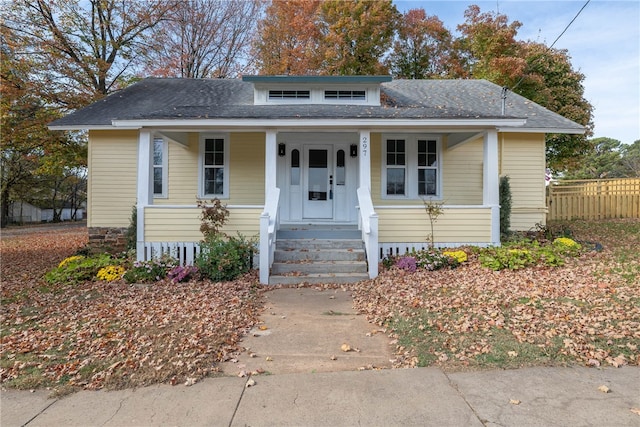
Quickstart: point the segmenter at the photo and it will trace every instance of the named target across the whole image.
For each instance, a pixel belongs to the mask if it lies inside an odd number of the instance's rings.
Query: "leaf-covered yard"
[[[42,280],[43,274],[85,244],[87,237],[86,229],[52,232],[41,232],[2,239],[2,324],[1,377],[4,384],[20,388],[51,387],[65,392],[76,386],[92,389],[104,387],[117,388],[136,386],[158,382],[177,383],[191,383],[202,377],[217,372],[217,364],[229,352],[235,350],[239,337],[256,322],[262,305],[256,276],[250,275],[234,282],[216,283],[206,282],[172,283],[168,280],[156,284],[139,285],[116,282],[91,281],[78,285],[50,285]]]
[[[383,272],[377,279],[356,288],[355,306],[367,314],[371,321],[387,326],[397,341],[397,366],[408,366],[437,364],[448,369],[459,369],[491,367],[515,367],[528,365],[578,363],[590,366],[640,364],[640,220],[621,220],[596,222],[576,221],[560,225],[571,230],[575,239],[584,242],[586,247],[604,246],[601,251],[588,251],[578,258],[570,259],[563,267],[533,267],[516,270],[493,271],[482,267],[475,256],[458,268],[409,273],[396,269]]]
[[[575,221],[566,225],[578,241],[600,243],[603,251],[588,251],[561,267],[533,267],[495,272],[480,265],[477,255],[467,248],[470,259],[457,268],[410,273],[399,270],[383,271],[377,279],[352,285],[355,306],[377,324],[383,325],[397,343],[396,366],[439,365],[447,369],[463,369],[573,363],[591,366],[640,364],[640,223],[637,219],[602,222]],[[189,384],[218,371],[218,363],[236,350],[241,336],[258,321],[263,305],[256,274],[231,282],[194,281],[176,284],[167,279],[153,284],[127,284],[123,280],[108,282],[94,280],[75,285],[50,285],[42,279],[44,273],[86,244],[86,228],[35,232],[14,236],[3,235],[1,246],[2,282],[0,375],[4,386],[23,388],[49,387],[63,393],[81,387],[90,389],[131,387],[154,383]]]

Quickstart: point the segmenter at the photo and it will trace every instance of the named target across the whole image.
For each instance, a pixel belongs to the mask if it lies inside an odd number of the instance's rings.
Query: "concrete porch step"
[[[327,229],[312,226],[307,228],[279,230],[277,234],[276,246],[269,284],[328,283],[349,283],[368,279],[368,274],[365,253],[359,231],[351,227],[342,227]]]
[[[361,239],[319,239],[315,238],[307,239],[298,238],[290,239],[282,239],[279,233],[276,243],[276,250],[291,251],[310,250],[346,250],[350,249],[357,250],[361,250],[363,246]]]
[[[269,284],[273,285],[278,284],[282,284],[287,285],[305,283],[317,284],[332,283],[353,283],[368,279],[368,273],[342,273],[338,274],[328,273],[314,273],[316,274],[296,275],[272,275],[269,279]]]
[[[274,262],[271,272],[275,275],[299,273],[304,275],[308,274],[333,273],[331,274],[348,273],[367,273],[367,268],[365,262],[343,261],[333,261],[335,260],[323,261],[303,260],[301,261]]]

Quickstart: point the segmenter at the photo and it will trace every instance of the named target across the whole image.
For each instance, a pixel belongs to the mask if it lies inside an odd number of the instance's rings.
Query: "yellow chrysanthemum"
[[[73,256],[66,258],[59,263],[58,267],[60,268],[72,262],[73,262],[84,259],[85,257],[80,255],[76,255],[74,256]]]
[[[122,278],[123,274],[125,273],[125,269],[123,267],[110,265],[111,266],[104,267],[99,270],[97,274],[97,278],[105,281],[110,282]]]
[[[571,249],[579,249],[581,248],[580,244],[569,238],[563,237],[559,237],[561,238],[556,238],[553,242],[554,245],[564,246]]]
[[[444,255],[455,259],[460,263],[466,262],[468,259],[466,252],[462,251],[463,250],[460,250],[456,251],[447,251],[443,252],[443,256]]]

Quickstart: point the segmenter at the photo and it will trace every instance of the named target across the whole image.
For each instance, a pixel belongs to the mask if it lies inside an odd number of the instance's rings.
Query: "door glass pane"
[[[319,150],[309,149],[309,166],[308,199],[316,201],[327,200],[328,192],[328,165],[327,161],[328,157],[328,150]]]
[[[341,186],[345,185],[345,178],[346,174],[345,165],[345,150],[338,150],[337,154],[336,167],[336,185],[341,185]]]
[[[291,180],[290,185],[300,185],[300,159],[299,150],[295,149],[291,153]]]

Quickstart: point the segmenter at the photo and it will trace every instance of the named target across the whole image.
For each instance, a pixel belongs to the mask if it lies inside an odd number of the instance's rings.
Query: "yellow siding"
[[[470,142],[451,150],[446,149],[446,143],[443,144],[442,156],[443,180],[443,203],[450,205],[481,205],[483,202],[483,141],[480,137],[477,141]]]
[[[136,204],[137,162],[138,131],[90,131],[89,136],[88,162],[89,170],[88,193],[87,207],[89,227],[125,227],[129,226],[132,208]]]
[[[167,161],[168,173],[168,185],[167,198],[154,198],[154,204],[162,205],[166,204],[175,205],[187,204],[192,205],[196,204],[198,192],[198,170],[199,148],[199,133],[190,133],[188,139],[188,148],[176,142],[168,142],[168,157]]]
[[[189,242],[202,240],[203,236],[200,230],[200,209],[195,207],[173,208],[150,207],[145,210],[145,240],[152,242]],[[229,235],[236,236],[238,232],[248,238],[259,235],[259,220],[262,209],[258,208],[250,209],[232,208],[223,231]]]
[[[515,134],[509,133],[500,135],[501,167],[500,176],[509,176],[512,199],[511,230],[529,230],[537,223],[544,223],[546,215],[545,186],[544,174],[545,170],[545,143],[543,134]]]
[[[443,214],[439,216],[434,226],[435,243],[486,243],[491,241],[490,233],[491,217],[490,209],[473,208],[469,209],[445,209]],[[379,243],[406,242],[427,242],[431,233],[429,219],[425,209],[378,209],[377,213],[379,217]]]
[[[264,204],[265,159],[265,133],[232,133],[230,139],[230,184],[228,204],[235,205],[260,205]]]

